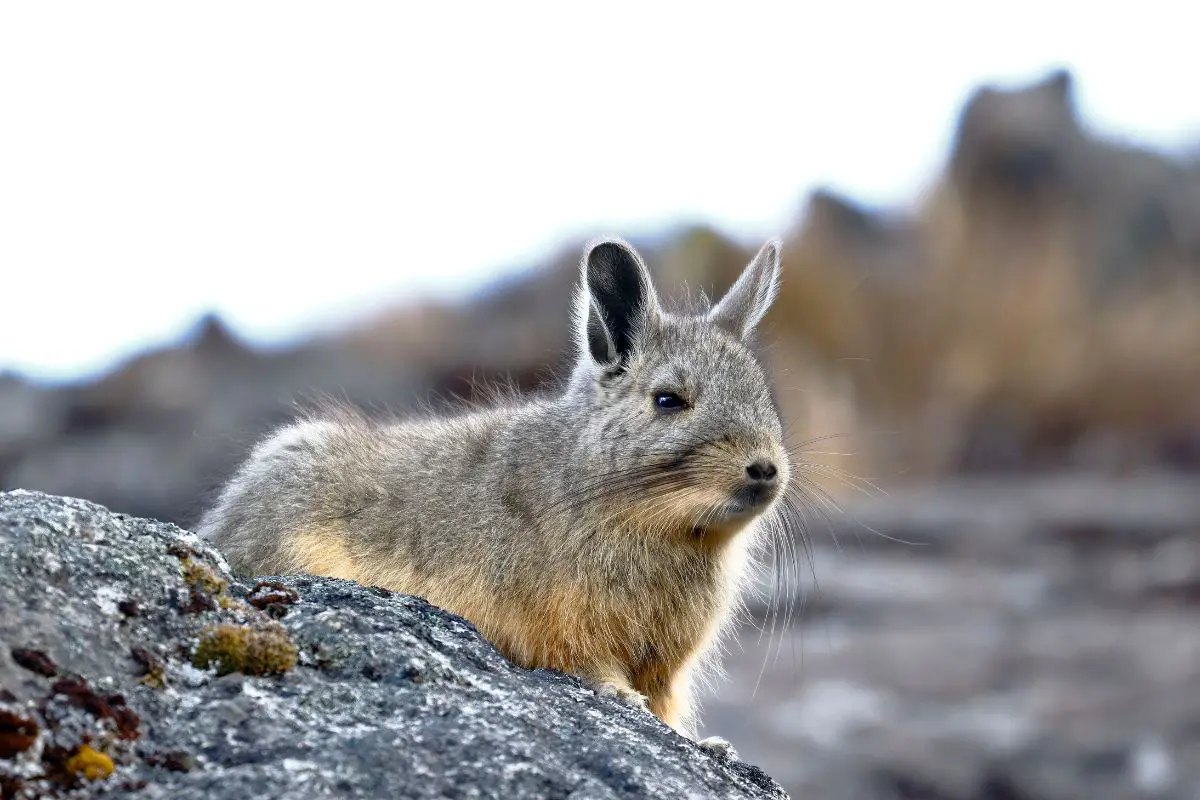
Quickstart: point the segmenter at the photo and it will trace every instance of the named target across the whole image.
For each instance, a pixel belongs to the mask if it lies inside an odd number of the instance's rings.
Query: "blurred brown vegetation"
[[[1077,468],[1200,467],[1200,161],[1189,163],[1101,137],[1087,130],[1077,113],[1069,73],[1057,72],[1021,88],[981,87],[965,106],[943,175],[911,211],[869,210],[824,189],[813,193],[785,244],[783,289],[765,330],[795,442],[827,434],[845,435],[826,448],[855,453],[843,466],[859,474],[916,481],[951,472]],[[392,315],[359,331],[363,343],[399,347],[396,356],[429,365],[445,357],[447,342],[476,342],[460,360],[514,374],[521,386],[540,382],[530,368],[551,358],[566,334],[562,310],[580,243],[572,243],[548,269],[499,290],[490,303],[456,313],[440,308]],[[711,229],[695,228],[647,249],[663,292],[684,284],[717,294],[731,283],[758,244],[740,245]]]
[[[1200,448],[1200,164],[1176,163],[1163,156],[1098,138],[1084,128],[1074,107],[1071,76],[1059,71],[1036,84],[1018,89],[981,88],[965,107],[944,174],[911,215],[872,214],[829,194],[816,193],[789,245],[784,301],[772,317],[793,347],[808,350],[807,384],[824,400],[851,410],[854,431],[892,431],[860,437],[868,471],[904,470],[921,477],[953,471],[1077,467],[1120,469],[1157,464],[1196,467]]]

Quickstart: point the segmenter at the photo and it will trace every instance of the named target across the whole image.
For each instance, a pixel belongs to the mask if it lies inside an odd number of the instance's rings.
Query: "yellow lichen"
[[[67,760],[65,767],[67,771],[93,781],[108,777],[113,772],[114,766],[113,761],[106,755],[85,744],[80,746],[76,753]]]
[[[296,663],[298,651],[286,630],[276,623],[257,627],[228,624],[223,624],[206,629],[202,634],[192,660],[195,666],[202,669],[213,667],[220,676],[236,671],[249,675],[281,674],[292,668]]]
[[[141,684],[151,688],[160,689],[165,688],[167,683],[166,679],[165,670],[162,666],[151,667],[139,680]]]
[[[224,610],[232,610],[241,608],[243,604],[239,601],[226,593],[222,593],[217,596],[217,602],[219,607]]]
[[[180,559],[182,575],[185,581],[193,587],[215,594],[223,592],[228,584],[210,568],[204,564],[185,557]]]

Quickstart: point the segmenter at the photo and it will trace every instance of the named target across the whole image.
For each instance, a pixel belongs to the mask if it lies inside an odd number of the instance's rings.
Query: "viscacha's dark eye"
[[[667,412],[682,410],[688,406],[685,401],[678,395],[672,392],[664,392],[655,392],[654,398],[655,404],[658,410]]]

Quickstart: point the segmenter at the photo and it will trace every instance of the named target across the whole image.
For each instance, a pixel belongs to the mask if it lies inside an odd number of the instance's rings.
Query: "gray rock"
[[[333,579],[277,578],[275,587],[252,587],[231,577],[221,556],[176,526],[116,514],[90,502],[16,490],[0,497],[0,795],[122,796],[146,798],[314,797],[318,796],[502,798],[786,798],[784,791],[757,767],[708,755],[649,715],[597,696],[574,678],[555,672],[522,670],[509,663],[465,621],[415,598]],[[282,668],[282,674],[256,675],[197,668],[192,660],[217,626],[272,643],[265,666]],[[112,759],[112,774],[93,780],[78,776],[86,762],[77,755],[81,742]]]

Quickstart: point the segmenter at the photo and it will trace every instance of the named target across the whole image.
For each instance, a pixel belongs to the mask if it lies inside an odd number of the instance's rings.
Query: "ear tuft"
[[[744,338],[751,333],[768,311],[778,292],[780,276],[782,241],[776,237],[765,244],[728,292],[710,311],[708,317],[711,322],[725,328],[740,338]]]
[[[637,336],[657,308],[657,300],[646,267],[632,246],[620,238],[612,237],[591,242],[585,249],[581,264],[582,283],[577,324],[581,326],[579,334],[583,349],[596,363],[612,368],[624,363],[633,350]]]

